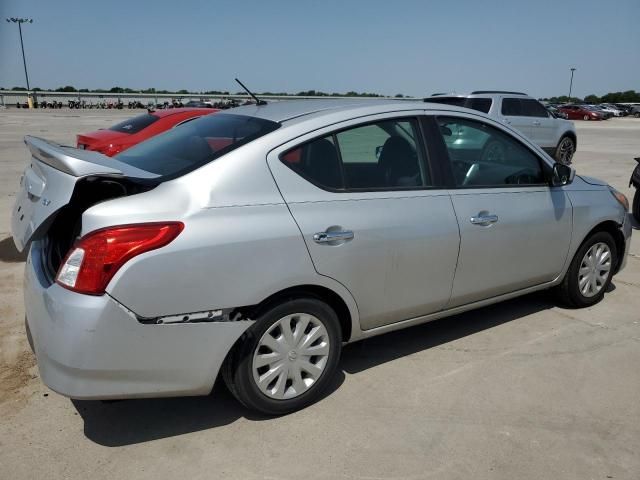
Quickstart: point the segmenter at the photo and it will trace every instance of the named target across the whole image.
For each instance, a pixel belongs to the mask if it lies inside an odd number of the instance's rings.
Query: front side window
[[[366,190],[416,188],[430,185],[430,176],[423,167],[422,152],[419,146],[418,126],[415,120],[402,119],[381,121],[341,131],[312,141],[290,150],[281,156],[281,161],[303,177],[320,187],[332,190]]]
[[[454,117],[437,117],[440,131],[448,153],[456,187],[493,187],[523,185],[538,185],[546,182],[540,159],[530,150],[510,135],[496,128],[481,122]]]
[[[506,116],[523,116],[524,114],[522,108],[521,100],[517,98],[504,98],[502,102],[501,113]]]
[[[521,99],[522,104],[523,112],[525,116],[534,117],[548,118],[548,113],[545,107],[541,103],[536,100],[532,99]]]

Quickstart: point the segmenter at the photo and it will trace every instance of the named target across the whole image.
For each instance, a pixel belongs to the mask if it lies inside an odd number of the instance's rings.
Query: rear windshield
[[[425,102],[432,103],[438,103],[467,108],[486,113],[488,113],[492,104],[492,98],[482,98],[452,97],[442,97],[438,96],[424,99]]]
[[[109,130],[115,131],[123,133],[128,133],[132,134],[137,133],[143,129],[147,127],[158,120],[159,120],[159,117],[146,113],[127,120],[117,124],[109,128]]]
[[[130,165],[161,176],[166,180],[186,174],[235,149],[279,128],[279,123],[253,117],[230,114],[216,114],[201,117],[141,143],[117,155],[118,160]]]

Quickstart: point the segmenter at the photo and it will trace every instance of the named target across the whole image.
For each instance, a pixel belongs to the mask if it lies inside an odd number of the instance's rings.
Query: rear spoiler
[[[159,175],[142,170],[97,152],[84,150],[61,145],[38,137],[30,136],[25,136],[24,141],[34,158],[60,171],[76,177],[82,177],[90,175],[124,176],[135,178],[155,178]]]

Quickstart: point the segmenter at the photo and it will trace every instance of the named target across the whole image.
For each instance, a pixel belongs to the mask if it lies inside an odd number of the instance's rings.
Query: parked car
[[[626,115],[624,109],[622,109],[616,106],[611,104],[602,103],[597,106],[604,111],[610,113],[615,117],[621,117]]]
[[[113,156],[143,141],[177,126],[183,124],[201,116],[210,114],[219,111],[208,108],[177,108],[159,111],[150,110],[146,113],[126,120],[106,129],[102,129],[84,134],[77,135],[77,148],[99,152],[109,156]]]
[[[635,218],[636,222],[640,223],[640,157],[636,157],[635,159],[638,164],[635,168],[631,176],[629,186],[634,186],[636,190],[634,196],[632,206],[632,213]]]
[[[559,110],[566,113],[569,119],[574,120],[604,120],[604,114],[600,112],[590,109],[585,105],[571,104],[566,105],[559,106]]]
[[[636,118],[640,118],[640,105],[632,105],[631,107],[630,114],[634,116]]]
[[[184,104],[185,107],[194,108],[214,108],[214,106],[212,102],[208,101],[195,100],[191,100]]]
[[[554,106],[548,105],[544,105],[545,107],[551,114],[554,118],[568,119],[568,115],[564,112],[560,111],[559,109]]]
[[[619,104],[609,104],[614,106],[623,112],[623,116],[628,116],[630,113],[631,115],[631,109],[632,111],[631,105],[621,104],[617,103]]]
[[[627,198],[600,180],[576,175],[572,167],[552,161],[541,148],[517,130],[479,112],[434,103],[328,99],[252,105],[200,118],[131,148],[111,159],[99,154],[61,146],[33,137],[24,138],[31,154],[12,215],[12,234],[18,250],[30,249],[24,280],[26,319],[42,380],[55,391],[78,400],[209,394],[219,371],[235,396],[247,407],[269,414],[284,414],[311,404],[331,383],[339,362],[341,345],[552,287],[563,301],[575,307],[591,306],[603,299],[614,274],[624,267],[631,235]]]
[[[615,115],[608,110],[604,108],[599,105],[593,105],[589,104],[584,106],[585,108],[596,112],[601,114],[604,118],[605,120],[613,117]]]
[[[500,91],[475,91],[467,95],[451,95],[439,94],[423,99],[429,103],[440,103],[468,108],[485,113],[501,122],[511,125],[533,141],[559,162],[570,164],[577,147],[577,137],[574,124],[564,119],[556,117],[548,112],[544,105],[523,93]]]

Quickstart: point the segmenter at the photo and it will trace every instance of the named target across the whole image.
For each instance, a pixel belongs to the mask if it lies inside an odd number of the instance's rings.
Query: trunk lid
[[[159,176],[136,168],[99,153],[62,146],[37,137],[26,136],[24,140],[32,155],[31,161],[20,180],[20,189],[16,196],[16,201],[12,212],[11,229],[14,242],[19,251],[23,251],[31,241],[42,237],[58,211],[71,201],[77,181],[88,176],[100,176],[122,178],[152,179]]]

